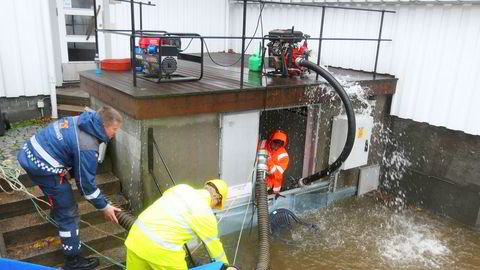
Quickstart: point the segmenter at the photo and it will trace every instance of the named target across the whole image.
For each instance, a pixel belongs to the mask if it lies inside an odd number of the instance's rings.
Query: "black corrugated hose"
[[[126,211],[121,210],[123,211],[119,212],[115,212],[119,225],[120,225],[125,229],[128,231],[129,231],[135,222],[136,221],[136,217],[132,214]]]
[[[258,158],[257,167],[255,189],[255,194],[256,202],[258,210],[258,238],[259,242],[258,247],[258,256],[257,261],[256,270],[268,270],[270,251],[269,253],[270,241],[270,232],[269,219],[268,203],[267,192],[265,182],[267,171],[267,162],[268,152],[265,150],[259,150],[257,153],[257,160]]]
[[[347,117],[348,126],[347,137],[344,147],[341,153],[337,159],[325,169],[321,171],[306,177],[299,179],[299,185],[302,186],[311,183],[324,177],[330,175],[338,169],[340,168],[343,163],[348,157],[353,147],[355,139],[356,129],[356,125],[355,116],[353,108],[351,101],[348,96],[348,95],[340,84],[329,72],[317,65],[311,62],[301,58],[296,58],[296,64],[307,68],[314,71],[319,75],[326,79],[328,83],[332,86],[339,96],[341,100],[344,105]]]
[[[137,218],[137,217],[128,211],[124,210],[121,206],[113,202],[110,198],[106,198],[108,203],[111,205],[121,209],[123,210],[119,212],[115,212],[115,215],[118,221],[118,224],[122,226],[125,230],[129,231],[135,222]]]

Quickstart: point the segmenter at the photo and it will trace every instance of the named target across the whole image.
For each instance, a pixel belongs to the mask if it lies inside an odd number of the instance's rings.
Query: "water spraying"
[[[347,117],[348,123],[348,130],[347,137],[344,148],[338,158],[331,164],[325,169],[321,171],[306,177],[299,179],[299,185],[303,186],[318,180],[326,176],[330,175],[341,167],[343,163],[348,157],[354,145],[356,128],[355,116],[352,103],[347,94],[339,82],[327,71],[321,67],[313,63],[302,58],[297,58],[295,61],[297,65],[302,66],[314,71],[319,75],[326,79],[327,82],[332,86],[339,96],[341,100],[344,105]]]

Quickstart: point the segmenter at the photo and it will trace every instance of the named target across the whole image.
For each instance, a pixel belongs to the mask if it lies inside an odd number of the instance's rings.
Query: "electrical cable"
[[[247,208],[245,212],[241,228],[235,252],[233,263],[233,265],[235,265],[237,254],[239,247],[240,241],[242,237],[243,230],[246,218],[249,208],[252,196],[251,194],[249,197],[248,205],[247,203]]]
[[[213,59],[211,55],[207,44],[205,40],[203,41],[205,45],[207,53],[208,56],[213,63],[219,66],[224,67],[229,67],[233,66],[239,62],[241,60],[245,53],[248,49],[256,34],[259,26],[260,20],[262,16],[263,9],[265,5],[266,4],[262,4],[261,7],[259,16],[257,20],[257,24],[253,35],[242,54],[234,63],[226,65],[221,64],[217,62]]]
[[[227,216],[228,213],[235,203],[238,198],[238,195],[230,204],[226,211],[225,212],[219,220],[218,219],[217,226],[218,226],[224,217]],[[250,174],[250,178],[254,178],[253,177],[255,171],[256,165],[257,164],[255,160],[254,165]],[[199,245],[193,249],[192,254],[193,254],[203,245]],[[249,199],[249,203],[247,204],[250,204],[251,195],[250,195]],[[248,211],[248,207],[247,205],[247,209],[245,213],[249,212]],[[254,193],[250,193],[252,194]]]
[[[181,52],[182,52],[186,51],[189,47],[193,40],[193,38],[191,38],[187,46],[186,47],[186,48],[178,50]]]

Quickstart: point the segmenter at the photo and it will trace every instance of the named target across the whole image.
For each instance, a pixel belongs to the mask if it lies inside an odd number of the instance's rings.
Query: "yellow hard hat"
[[[222,197],[220,205],[221,206],[215,207],[223,210],[225,202],[228,198],[228,186],[226,182],[222,180],[218,179],[214,179],[206,182],[205,185],[209,184],[213,185],[216,189],[216,190]]]

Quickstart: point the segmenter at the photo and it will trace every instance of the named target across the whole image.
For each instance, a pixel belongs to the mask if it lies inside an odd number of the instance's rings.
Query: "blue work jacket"
[[[84,112],[79,116],[62,118],[50,124],[39,131],[27,141],[17,155],[17,159],[22,167],[32,176],[41,176],[58,175],[72,169],[78,189],[84,197],[98,209],[102,209],[107,207],[107,202],[100,190],[96,186],[96,173],[99,150],[100,143],[107,143],[109,139],[105,131],[103,123],[98,113],[92,112]]]

